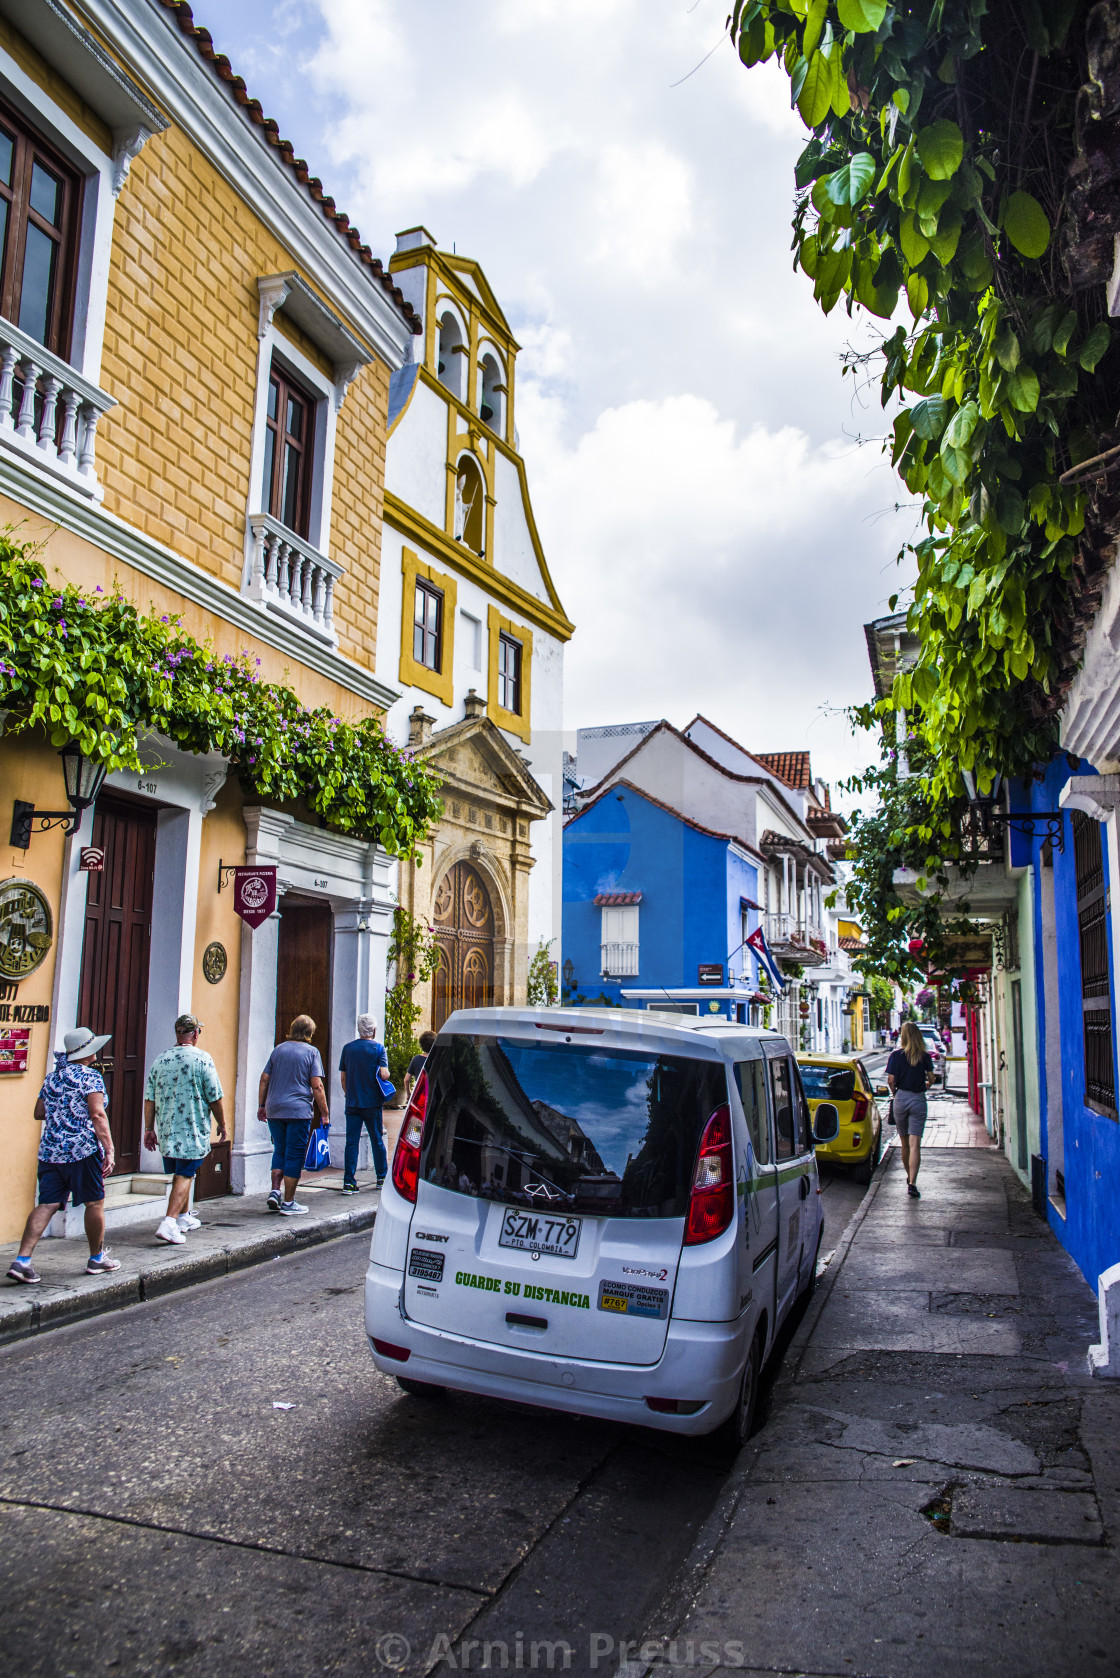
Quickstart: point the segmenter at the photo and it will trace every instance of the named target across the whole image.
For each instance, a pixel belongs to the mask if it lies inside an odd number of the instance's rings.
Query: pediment
[[[495,806],[528,813],[531,819],[539,819],[553,810],[553,805],[525,763],[508,743],[498,728],[486,716],[467,719],[435,733],[428,743],[414,752],[415,758],[440,775],[449,789],[457,789],[468,797],[473,794]]]

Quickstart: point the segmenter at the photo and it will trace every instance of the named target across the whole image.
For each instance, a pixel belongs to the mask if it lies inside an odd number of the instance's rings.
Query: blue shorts
[[[203,1165],[206,1156],[193,1159],[176,1158],[163,1155],[162,1160],[165,1173],[188,1179],[195,1177]]]
[[[55,1204],[64,1208],[69,1197],[75,1206],[103,1201],[105,1197],[102,1157],[98,1152],[77,1161],[62,1162],[38,1161],[39,1205]]]
[[[303,1119],[285,1120],[270,1118],[268,1124],[273,1143],[272,1171],[282,1172],[285,1177],[298,1179],[303,1171],[308,1147],[312,1120],[310,1116]]]

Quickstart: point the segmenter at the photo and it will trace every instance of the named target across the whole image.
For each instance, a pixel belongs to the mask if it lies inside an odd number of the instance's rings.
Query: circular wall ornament
[[[202,969],[205,979],[211,984],[217,984],[223,979],[227,971],[228,959],[226,948],[221,942],[213,941],[206,947],[202,960]]]
[[[13,877],[0,882],[0,979],[19,981],[37,969],[45,959],[53,941],[53,917],[49,902],[40,887],[31,880]]]

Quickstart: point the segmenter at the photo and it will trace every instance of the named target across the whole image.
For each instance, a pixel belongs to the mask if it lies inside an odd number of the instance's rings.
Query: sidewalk
[[[1097,1337],[1096,1298],[1031,1207],[1029,1196],[997,1149],[939,1145],[935,1131],[964,1124],[963,1102],[941,1099],[923,1156],[920,1201],[907,1198],[898,1147],[891,1148],[795,1335],[763,1422],[733,1472],[722,1508],[712,1518],[650,1636],[667,1639],[654,1666],[688,1664],[688,1644],[717,1654],[700,1662],[706,1672],[818,1674],[893,1678],[1102,1676],[1120,1669],[1120,1597],[1114,1544],[1120,1528],[1120,1385],[1089,1378],[1085,1351]]]
[[[298,1199],[310,1207],[307,1216],[286,1219],[265,1211],[264,1196],[227,1196],[203,1202],[197,1210],[203,1225],[190,1233],[184,1246],[169,1246],[155,1241],[157,1218],[110,1233],[112,1255],[122,1261],[122,1269],[107,1276],[85,1276],[88,1247],[84,1238],[41,1240],[33,1261],[43,1280],[33,1287],[7,1281],[4,1275],[19,1243],[0,1244],[0,1343],[156,1297],[298,1250],[372,1227],[380,1199],[372,1173],[359,1174],[360,1194],[343,1196],[341,1171],[322,1172],[301,1182]]]

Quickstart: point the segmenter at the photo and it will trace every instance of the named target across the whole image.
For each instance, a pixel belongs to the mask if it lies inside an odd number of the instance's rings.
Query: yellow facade
[[[0,430],[0,523],[38,546],[49,575],[89,591],[119,589],[142,612],[172,617],[219,656],[247,653],[265,680],[291,685],[304,705],[354,719],[381,714],[394,695],[375,670],[389,380],[418,324],[358,245],[284,153],[263,151],[235,97],[211,71],[226,106],[194,110],[187,101],[200,50],[191,37],[98,39],[121,73],[108,79],[92,51],[83,97],[9,22],[0,19],[0,97],[26,113],[30,129],[82,173],[85,206],[77,256],[73,364],[47,355],[46,375],[104,393],[96,440],[96,490]],[[331,1046],[353,1035],[354,1014],[376,1005],[384,977],[384,933],[370,934],[370,905],[388,909],[388,862],[368,848],[321,831],[301,811],[263,812],[244,797],[234,771],[150,741],[151,772],[109,778],[100,801],[155,825],[149,999],[154,999],[143,1063],[172,1042],[174,1012],[187,1006],[203,1018],[231,1118],[236,1186],[249,1193],[268,1175],[261,1127],[254,1124],[256,1079],[272,1039],[286,904],[321,920]],[[53,945],[37,971],[4,989],[0,1009],[50,1009],[50,1021],[33,1024],[27,1072],[0,1077],[0,1241],[16,1238],[33,1201],[39,1128],[31,1113],[53,1049],[76,1023],[106,1029],[98,1018],[75,1018],[86,958],[82,909],[88,878],[77,871],[76,846],[90,843],[90,817],[75,838],[36,830],[27,849],[8,844],[13,799],[53,812],[66,804],[58,754],[41,735],[0,730],[0,882],[27,878],[41,889],[53,911]],[[318,512],[317,541],[295,532],[289,550],[317,591],[333,581],[333,619],[310,621],[311,583],[276,602],[257,575],[251,519],[267,513],[261,466],[270,356],[306,380],[315,431],[309,493]],[[279,871],[280,916],[250,933],[218,885],[219,865],[272,861]],[[135,101],[140,145],[119,156],[121,85]],[[204,952],[220,943],[226,971],[212,984],[203,969]],[[285,295],[266,310],[263,280],[289,277]],[[0,319],[0,344],[24,342]]]

